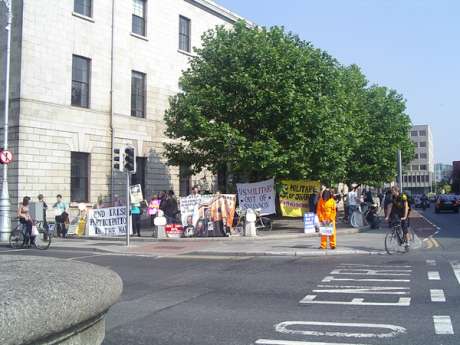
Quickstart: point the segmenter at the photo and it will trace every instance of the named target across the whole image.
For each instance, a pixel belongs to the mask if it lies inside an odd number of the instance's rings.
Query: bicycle
[[[32,245],[36,248],[40,250],[45,250],[49,248],[51,244],[52,238],[52,233],[49,229],[45,229],[44,222],[35,222],[35,226],[37,227],[38,233],[35,237],[33,243],[26,232],[25,224],[19,223],[11,233],[9,240],[10,246],[14,249],[19,249],[28,248]],[[30,245],[29,242],[32,242]]]
[[[415,244],[415,236],[412,230],[408,227],[408,234],[409,242],[405,239],[401,224],[401,222],[395,222],[391,224],[391,231],[388,232],[385,237],[385,249],[388,254],[391,255],[398,253],[405,253],[409,252],[409,247],[410,249],[409,243]]]
[[[367,225],[366,221],[366,217],[368,209],[363,209],[364,204],[361,204],[355,209],[350,217],[350,225],[355,228],[360,228]]]
[[[256,230],[267,231],[271,231],[272,229],[272,221],[271,219],[267,217],[261,216],[261,209],[255,209],[254,211],[256,215],[256,219],[255,224]],[[238,218],[237,222],[234,228],[235,233],[244,234],[245,221],[246,217],[246,210],[239,208],[236,209],[236,214]]]

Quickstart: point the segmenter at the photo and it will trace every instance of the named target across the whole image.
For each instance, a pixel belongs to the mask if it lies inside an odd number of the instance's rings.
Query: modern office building
[[[443,181],[448,183],[451,180],[453,171],[453,165],[449,164],[438,163],[436,164],[435,165],[435,181],[436,183],[443,182]]]
[[[89,0],[14,0],[13,7],[9,145],[15,156],[15,162],[9,166],[9,188],[13,209],[26,194],[34,198],[41,192],[50,203],[59,192],[66,201],[94,203],[99,196],[109,200],[112,194],[124,195],[124,176],[112,170],[112,149],[129,143],[137,149],[137,173],[132,182],[141,183],[147,199],[154,192],[171,189],[185,193],[194,180],[179,178],[179,168],[167,166],[162,156],[165,126],[163,116],[169,105],[169,97],[179,92],[178,80],[181,74],[188,66],[194,47],[200,46],[202,33],[219,25],[230,26],[236,21],[242,18],[210,0]],[[0,1],[0,66],[4,66],[6,46],[6,7]],[[3,105],[5,74],[2,67],[0,83],[0,101]],[[201,182],[213,184],[212,176],[199,177]]]
[[[409,135],[415,146],[415,157],[406,168],[403,173],[403,181],[404,189],[412,194],[420,194],[432,191],[434,178],[434,158],[433,139],[430,126],[426,125],[416,125],[411,128]]]

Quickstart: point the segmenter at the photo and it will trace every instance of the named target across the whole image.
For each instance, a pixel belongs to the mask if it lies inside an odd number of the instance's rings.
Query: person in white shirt
[[[351,216],[356,209],[358,205],[358,200],[357,187],[355,186],[353,186],[351,191],[349,192],[347,196],[348,204],[348,216],[350,220],[351,218]]]

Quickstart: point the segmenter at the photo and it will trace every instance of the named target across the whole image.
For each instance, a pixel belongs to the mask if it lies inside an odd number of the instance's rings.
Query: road
[[[101,265],[116,270],[124,280],[123,299],[110,310],[107,321],[107,335],[103,345],[127,344],[181,345],[185,344],[208,345],[280,345],[377,344],[458,345],[460,341],[460,215],[446,214],[436,215],[428,210],[423,214],[441,229],[430,246],[399,256],[376,255],[359,255],[312,257],[197,256],[190,255],[165,258],[118,255],[90,249],[51,249],[46,252],[29,251],[13,252],[2,249],[1,254],[47,255]],[[353,237],[346,237],[350,243]]]

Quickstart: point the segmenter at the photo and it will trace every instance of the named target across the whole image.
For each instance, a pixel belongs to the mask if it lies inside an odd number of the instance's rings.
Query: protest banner
[[[189,196],[184,198],[180,198],[180,205],[182,225],[186,228],[188,236],[191,237],[191,232],[195,233],[195,236],[207,236],[209,231],[213,227],[212,223],[225,220],[225,225],[231,228],[232,227],[236,204],[236,195],[232,194],[211,194],[207,195]]]
[[[269,180],[253,183],[247,183],[237,184],[239,207],[244,210],[249,209],[261,209],[261,215],[267,215],[276,213],[275,204],[275,197],[274,178]]]
[[[142,188],[140,184],[135,184],[137,185],[130,186],[130,200],[131,204],[141,204],[144,200],[142,192]]]
[[[95,236],[107,237],[116,236],[122,236],[126,235],[126,207],[115,207],[99,209],[93,209],[89,210],[87,222],[88,228],[88,236]]]
[[[283,216],[292,217],[302,217],[305,213],[309,211],[309,201],[310,195],[320,190],[320,181],[285,180],[281,180],[281,190],[279,195],[281,212]]]

